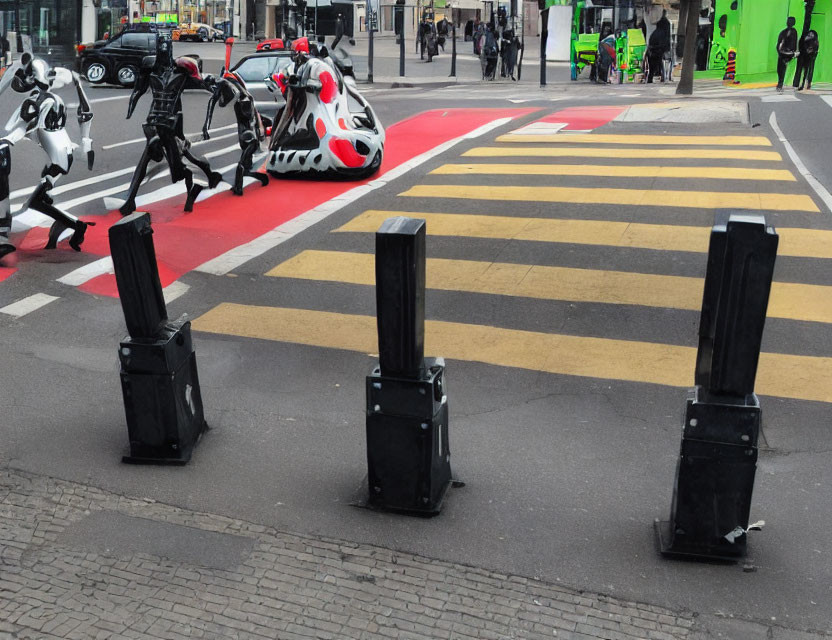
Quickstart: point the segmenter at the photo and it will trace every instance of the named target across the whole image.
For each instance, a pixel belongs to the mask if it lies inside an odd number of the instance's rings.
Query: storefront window
[[[6,38],[9,31],[18,32],[31,38],[34,54],[53,62],[67,62],[75,58],[74,47],[76,43],[80,16],[80,3],[76,0],[19,0],[15,2],[0,2],[0,29]]]

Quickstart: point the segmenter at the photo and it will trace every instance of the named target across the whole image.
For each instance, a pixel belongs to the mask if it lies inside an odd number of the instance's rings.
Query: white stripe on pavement
[[[102,149],[107,150],[118,147],[147,141],[145,137],[140,138],[132,139],[108,145],[102,146]],[[220,131],[229,129],[237,126],[236,122],[235,124],[228,125],[214,129],[209,130],[211,131]],[[201,131],[196,133],[186,134],[186,138],[191,139],[202,135]]]
[[[20,318],[60,298],[43,293],[36,293],[6,306],[0,308],[0,313],[11,316],[16,318]]]
[[[108,256],[94,261],[74,270],[62,277],[57,279],[57,282],[72,286],[78,286],[92,279],[101,275],[114,273],[112,258]]]
[[[121,95],[104,98],[97,98],[88,100],[89,103],[92,104],[111,101],[129,99],[131,94],[127,94]],[[72,102],[67,104],[67,108],[73,109],[79,106],[79,102]]]
[[[186,293],[190,287],[188,285],[177,280],[171,283],[163,289],[163,296],[166,304],[169,304]]]
[[[224,275],[243,264],[273,248],[336,212],[364,195],[385,185],[461,142],[481,136],[510,122],[513,118],[508,117],[495,120],[468,133],[448,141],[399,165],[382,176],[366,184],[357,186],[341,195],[313,208],[253,240],[237,247],[197,267],[195,271],[216,275]]]
[[[811,173],[802,161],[777,124],[776,113],[772,111],[769,121],[770,125],[780,141],[783,144],[786,151],[798,171],[806,180],[826,206],[829,211],[832,212],[832,195]]]

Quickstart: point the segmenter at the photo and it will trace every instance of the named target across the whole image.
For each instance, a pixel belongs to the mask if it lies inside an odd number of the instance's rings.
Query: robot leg
[[[208,180],[208,185],[210,189],[215,188],[222,180],[222,174],[219,173],[212,170],[207,160],[193,154],[187,146],[183,150],[183,156],[200,169],[206,176]]]
[[[269,181],[268,176],[263,173],[251,171],[253,154],[260,147],[257,139],[253,132],[245,132],[240,138],[241,146],[243,146],[243,150],[236,169],[235,181],[231,191],[236,195],[243,195],[243,180],[244,176],[253,177],[260,181],[263,186],[267,185]]]
[[[69,228],[73,230],[73,234],[69,241],[70,246],[76,251],[80,251],[87,228],[95,223],[87,223],[66,212],[59,209],[52,204],[47,192],[52,185],[46,177],[38,186],[30,197],[25,207],[44,213],[56,221],[50,229],[49,236],[45,249],[55,249],[60,236],[64,229]]]
[[[8,143],[4,141],[0,141],[0,258],[16,250],[9,240],[9,236],[11,229],[10,197],[9,180],[11,161],[10,148]]]
[[[158,137],[152,136],[147,142],[141,157],[132,177],[126,201],[119,209],[121,215],[126,216],[134,212],[136,208],[135,199],[138,193],[140,186],[146,175],[148,165],[151,159],[158,156],[158,149],[159,141]]]

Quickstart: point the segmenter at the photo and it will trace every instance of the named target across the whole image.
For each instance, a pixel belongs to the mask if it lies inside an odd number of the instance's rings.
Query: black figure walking
[[[799,56],[793,84],[796,90],[811,89],[813,74],[816,60],[819,50],[819,38],[816,31],[810,29],[805,35],[801,37],[799,44]]]
[[[787,27],[779,33],[776,49],[778,56],[778,63],[777,67],[778,79],[777,91],[782,93],[786,73],[789,62],[796,56],[797,52],[798,36],[797,31],[794,26],[796,22],[795,17],[789,17],[787,21]]]
[[[252,171],[253,156],[260,148],[260,142],[265,139],[265,131],[262,119],[255,107],[254,99],[240,76],[226,71],[221,78],[217,79],[209,75],[205,77],[206,84],[212,90],[202,131],[204,140],[210,139],[209,132],[215,106],[218,102],[223,109],[232,103],[237,121],[239,143],[242,151],[236,170],[234,185],[231,190],[235,195],[243,195],[243,180],[245,176],[256,178],[264,187],[269,183],[268,174]],[[230,68],[230,54],[234,39],[229,37],[226,41],[226,69]]]
[[[127,201],[118,209],[122,215],[128,215],[136,210],[135,199],[151,160],[158,162],[165,158],[170,168],[171,178],[174,183],[185,179],[187,195],[184,211],[192,211],[194,202],[203,187],[194,183],[192,171],[184,164],[183,156],[203,171],[208,178],[209,188],[214,188],[222,179],[221,174],[213,171],[207,161],[192,154],[189,148],[191,143],[185,139],[183,125],[181,95],[189,78],[197,80],[202,87],[207,89],[195,61],[187,57],[172,59],[172,41],[169,35],[160,33],[157,37],[157,55],[145,57],[129,102],[127,118],[131,117],[140,97],[150,88],[153,97],[149,113],[143,128],[147,143],[131,181]]]

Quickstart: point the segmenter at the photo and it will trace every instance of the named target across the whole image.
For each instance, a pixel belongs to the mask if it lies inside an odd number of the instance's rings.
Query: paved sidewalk
[[[362,638],[515,639],[681,640],[690,636],[694,617],[649,605],[585,593],[523,577],[497,574],[483,569],[429,559],[382,548],[290,534],[233,519],[188,511],[142,499],[124,497],[78,484],[12,471],[0,471],[0,639],[215,638],[257,638],[290,640]]]

